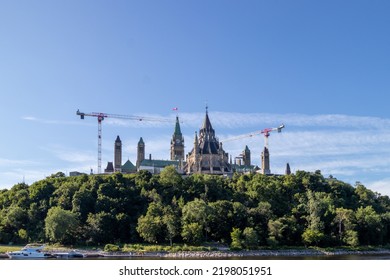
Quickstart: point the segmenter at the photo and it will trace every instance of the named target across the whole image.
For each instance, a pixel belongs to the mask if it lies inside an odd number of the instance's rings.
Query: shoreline
[[[302,257],[340,256],[367,255],[390,255],[390,249],[355,250],[339,249],[328,251],[324,249],[282,249],[278,250],[260,250],[238,251],[230,251],[226,250],[214,251],[188,251],[170,252],[166,251],[154,252],[109,252],[94,250],[77,250],[77,252],[83,254],[84,258],[104,259],[123,258],[151,258],[174,259],[208,259],[241,258],[245,258],[247,259],[261,257],[285,257],[289,258]],[[57,250],[48,250],[47,252],[54,255],[60,253],[68,252],[68,250]],[[0,253],[0,259],[9,259],[6,254]]]
[[[313,249],[296,250],[292,249],[286,249],[282,250],[264,250],[242,251],[217,251],[183,252],[167,253],[160,257],[169,258],[233,258],[268,257],[299,257],[322,256],[331,256],[364,255],[390,255],[390,250],[370,250],[366,251],[340,250],[329,251]]]
[[[240,251],[190,251],[168,252],[100,252],[100,255],[104,258],[123,258],[127,257],[132,258],[132,257],[139,258],[152,258],[175,259],[218,259],[229,258],[274,257],[305,257],[328,256],[342,256],[365,255],[390,255],[390,249],[357,250],[337,249],[333,251],[329,251],[318,249],[282,249],[280,250],[262,250]]]

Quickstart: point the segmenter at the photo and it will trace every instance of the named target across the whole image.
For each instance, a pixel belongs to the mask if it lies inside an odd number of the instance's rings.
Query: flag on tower
[[[178,111],[178,109],[179,108],[175,107],[171,109],[174,111]]]

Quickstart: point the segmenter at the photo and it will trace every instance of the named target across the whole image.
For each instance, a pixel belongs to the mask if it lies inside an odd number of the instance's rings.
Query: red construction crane
[[[79,111],[81,110],[77,110],[76,114],[80,116],[81,120],[85,118],[85,116],[96,117],[98,121],[98,174],[102,173],[101,172],[101,157],[102,151],[101,147],[102,143],[102,122],[105,118],[109,118],[126,119],[139,121],[154,122],[172,122],[172,120],[159,118],[146,117],[131,115],[110,114],[104,113],[93,112],[91,113],[84,113]]]
[[[240,139],[244,138],[251,137],[258,135],[263,134],[265,138],[265,147],[269,148],[268,147],[268,137],[269,137],[271,132],[276,131],[279,133],[280,133],[285,126],[286,125],[282,124],[278,127],[274,128],[266,128],[260,131],[253,132],[245,135],[243,135],[236,137],[227,139],[221,142],[226,142]]]
[[[270,167],[269,159],[268,144],[268,136],[269,138],[271,132],[276,131],[280,133],[285,126],[283,124],[278,127],[274,128],[266,128],[260,131],[254,132],[249,134],[243,135],[233,138],[228,139],[224,141],[223,142],[236,140],[248,137],[252,137],[256,135],[263,134],[264,136],[265,142],[265,146],[264,151],[261,158],[262,164],[262,174],[271,174]]]

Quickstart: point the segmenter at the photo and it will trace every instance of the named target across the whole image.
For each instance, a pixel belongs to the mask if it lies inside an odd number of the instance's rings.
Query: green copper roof
[[[174,135],[178,136],[182,136],[181,129],[180,130],[180,125],[178,116],[176,116],[176,123],[175,128]]]
[[[123,166],[122,164],[122,171],[128,171],[126,172],[136,171],[136,168],[133,163],[130,162],[130,160],[127,160]]]
[[[160,167],[160,168],[172,165],[177,166],[179,165],[179,163],[178,161],[160,160],[154,160],[146,159],[141,162],[141,166],[147,166]]]
[[[141,136],[140,139],[138,143],[138,144],[142,144],[140,143],[144,144],[143,138]]]
[[[241,165],[233,164],[231,165],[232,169],[233,169],[237,172],[254,171],[258,170],[259,168],[258,166],[252,165],[247,166],[245,165]]]

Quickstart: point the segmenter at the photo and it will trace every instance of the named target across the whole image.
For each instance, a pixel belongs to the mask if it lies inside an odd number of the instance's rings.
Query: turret
[[[288,164],[287,162],[286,167],[285,175],[290,175],[291,173],[291,169],[289,163]]]
[[[138,170],[142,162],[145,158],[145,144],[142,138],[143,137],[141,137],[138,143],[137,148],[137,159],[136,166]]]
[[[117,172],[121,172],[122,160],[122,143],[120,139],[119,135],[118,135],[115,142],[114,147],[114,171]]]
[[[264,147],[264,149],[261,156],[262,160],[262,174],[267,174],[265,175],[271,174],[270,167],[270,158],[269,151],[267,147]]]
[[[246,146],[242,154],[243,156],[243,161],[245,166],[250,166],[251,164],[251,153],[247,145]]]

